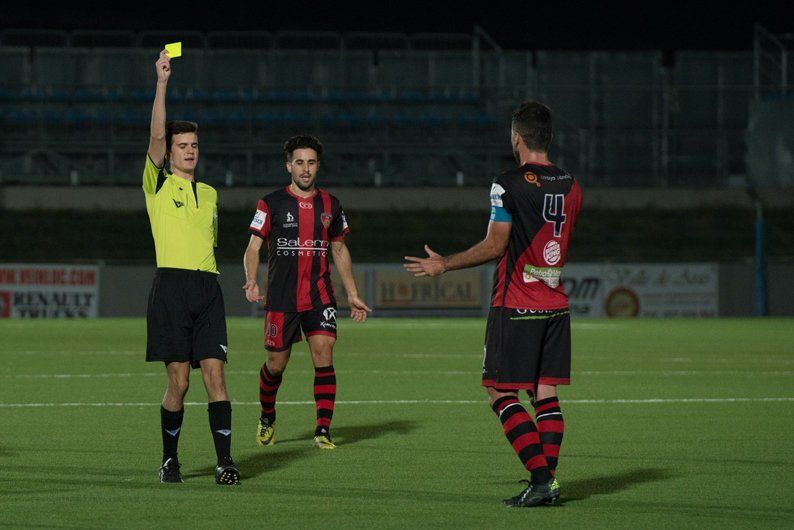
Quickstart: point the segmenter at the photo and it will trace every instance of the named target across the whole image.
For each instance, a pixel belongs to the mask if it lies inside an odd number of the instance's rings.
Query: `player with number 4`
[[[437,276],[447,271],[466,268],[497,260],[490,311],[487,323],[481,384],[487,389],[490,405],[501,421],[505,435],[531,476],[526,488],[518,495],[503,501],[509,507],[529,507],[556,502],[560,490],[555,474],[564,425],[557,397],[557,385],[569,384],[570,373],[570,319],[567,295],[561,282],[561,274],[582,200],[581,188],[569,174],[548,161],[548,150],[553,134],[551,110],[543,104],[529,101],[519,106],[512,116],[511,142],[518,167],[499,175],[491,186],[491,214],[486,237],[467,251],[442,257],[426,246],[427,258],[406,256],[405,269],[417,276]],[[519,390],[527,391],[534,406],[535,421],[520,403]]]

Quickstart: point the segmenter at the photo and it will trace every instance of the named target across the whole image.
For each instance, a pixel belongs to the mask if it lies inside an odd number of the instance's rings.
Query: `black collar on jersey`
[[[157,184],[155,193],[159,192],[163,184],[168,176],[173,176],[173,173],[167,172],[165,170],[165,159],[163,159],[163,166],[159,168]],[[197,177],[194,175],[191,183],[197,209],[198,207],[197,184]]]

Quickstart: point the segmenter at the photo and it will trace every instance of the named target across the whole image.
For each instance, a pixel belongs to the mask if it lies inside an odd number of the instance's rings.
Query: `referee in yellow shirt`
[[[147,316],[147,361],[165,362],[168,382],[161,409],[163,456],[159,477],[162,483],[183,483],[176,451],[184,413],[184,398],[189,386],[190,369],[200,367],[208,398],[209,421],[218,460],[215,476],[217,484],[240,484],[240,475],[231,458],[231,406],[225,385],[224,370],[227,354],[227,337],[223,296],[217,280],[218,273],[214,253],[217,242],[217,193],[211,186],[197,181],[194,175],[199,153],[196,123],[184,121],[166,122],[165,104],[167,85],[171,72],[170,60],[164,49],[156,63],[157,83],[151,122],[151,135],[143,176],[143,188],[156,251],[157,269],[149,297]],[[170,172],[164,167],[167,158]]]

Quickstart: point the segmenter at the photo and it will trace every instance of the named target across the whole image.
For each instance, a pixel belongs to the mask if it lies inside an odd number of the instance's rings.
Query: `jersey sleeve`
[[[146,194],[155,194],[158,192],[166,178],[164,168],[164,160],[160,162],[163,163],[163,167],[158,167],[147,154],[143,174],[143,189]]]
[[[505,184],[500,176],[493,183],[490,191],[491,211],[490,220],[496,222],[512,222],[513,208],[512,201]]]
[[[255,214],[249,226],[249,232],[263,239],[267,239],[271,230],[271,218],[268,206],[264,199],[260,199],[258,202]]]
[[[339,204],[328,231],[328,235],[331,241],[342,241],[349,232],[349,228],[345,214],[340,204]]]

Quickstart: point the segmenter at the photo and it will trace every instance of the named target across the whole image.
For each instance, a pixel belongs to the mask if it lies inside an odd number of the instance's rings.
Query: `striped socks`
[[[315,367],[314,390],[314,396],[316,404],[316,412],[317,416],[316,425],[315,436],[328,434],[333,414],[336,394],[336,379],[333,365],[325,367]]]
[[[557,397],[550,397],[545,399],[534,402],[535,418],[540,436],[540,440],[543,452],[546,458],[551,474],[554,475],[557,465],[560,448],[562,442],[564,429],[564,422]]]
[[[516,396],[503,396],[492,403],[492,408],[501,421],[505,435],[524,466],[531,474],[531,480],[534,485],[548,482],[552,477],[547,461],[542,449],[539,434],[534,423]]]
[[[275,376],[269,371],[265,362],[260,370],[259,393],[259,397],[261,408],[261,418],[269,420],[270,424],[274,424],[276,417],[275,405],[277,392],[282,381],[282,375]]]

